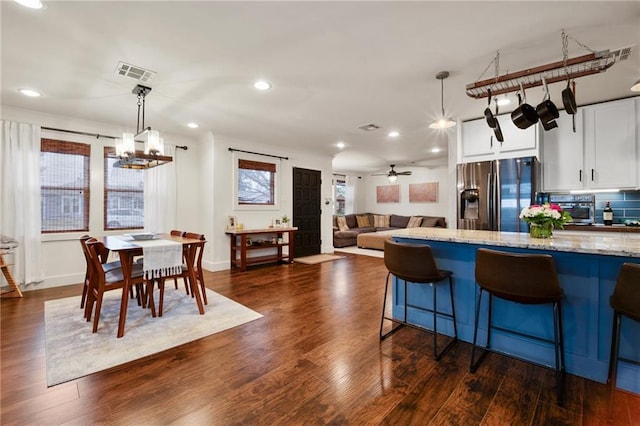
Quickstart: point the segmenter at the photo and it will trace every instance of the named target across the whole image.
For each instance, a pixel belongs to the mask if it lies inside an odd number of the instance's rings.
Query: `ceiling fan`
[[[409,171],[398,172],[394,170],[395,165],[392,164],[390,165],[391,169],[386,173],[372,174],[372,176],[387,176],[390,182],[394,182],[397,181],[398,176],[408,176],[412,174],[412,173],[413,172]]]

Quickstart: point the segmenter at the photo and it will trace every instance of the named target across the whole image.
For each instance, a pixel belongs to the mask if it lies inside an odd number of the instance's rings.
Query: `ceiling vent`
[[[115,71],[116,74],[132,78],[138,81],[143,82],[149,82],[157,73],[153,71],[145,69],[141,67],[133,65],[120,61]]]
[[[368,123],[370,124],[366,124],[356,127],[359,129],[365,131],[372,131],[376,130],[380,128],[381,127],[377,125],[372,123]]]

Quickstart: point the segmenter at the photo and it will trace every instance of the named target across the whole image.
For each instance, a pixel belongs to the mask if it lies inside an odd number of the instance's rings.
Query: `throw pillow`
[[[390,215],[384,215],[384,227],[390,227]]]
[[[409,221],[407,225],[407,228],[410,228],[419,227],[421,223],[423,218],[420,216],[412,216]]]
[[[375,214],[373,215],[374,223],[373,227],[385,227],[385,215],[381,215]]]
[[[372,226],[370,222],[369,217],[368,215],[357,215],[356,217],[357,223],[359,228],[371,227]]]
[[[346,223],[346,218],[343,216],[338,216],[336,219],[337,225],[340,231],[345,231],[349,229],[349,228]]]
[[[434,227],[439,226],[440,218],[436,217],[424,217],[421,226],[424,227]]]

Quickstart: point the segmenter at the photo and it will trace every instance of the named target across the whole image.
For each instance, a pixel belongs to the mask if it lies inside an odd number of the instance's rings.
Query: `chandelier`
[[[137,84],[131,92],[137,96],[137,117],[136,134],[126,132],[122,134],[122,138],[117,138],[115,142],[115,150],[119,160],[114,163],[114,167],[136,169],[145,169],[154,167],[172,161],[172,157],[164,155],[164,143],[158,131],[145,126],[145,110],[146,96],[152,89],[149,87]],[[144,151],[137,151],[135,148],[135,142],[144,142]]]

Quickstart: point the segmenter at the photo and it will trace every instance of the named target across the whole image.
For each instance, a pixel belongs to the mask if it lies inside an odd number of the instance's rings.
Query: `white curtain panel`
[[[150,232],[159,233],[165,233],[169,232],[176,227],[177,213],[177,168],[175,163],[177,162],[175,146],[169,145],[165,145],[165,155],[172,156],[174,161],[146,170],[144,180],[145,188],[144,193],[145,229]]]
[[[40,126],[24,123],[2,120],[2,130],[0,138],[0,233],[14,238],[20,245],[15,249],[14,262],[14,274],[17,281],[23,284],[30,284],[43,281],[43,276],[41,260],[41,205],[40,182],[40,159],[41,133]]]
[[[346,176],[345,182],[346,186],[345,191],[345,214],[350,214],[357,213],[355,212],[358,194],[357,191],[357,177],[351,176]]]

